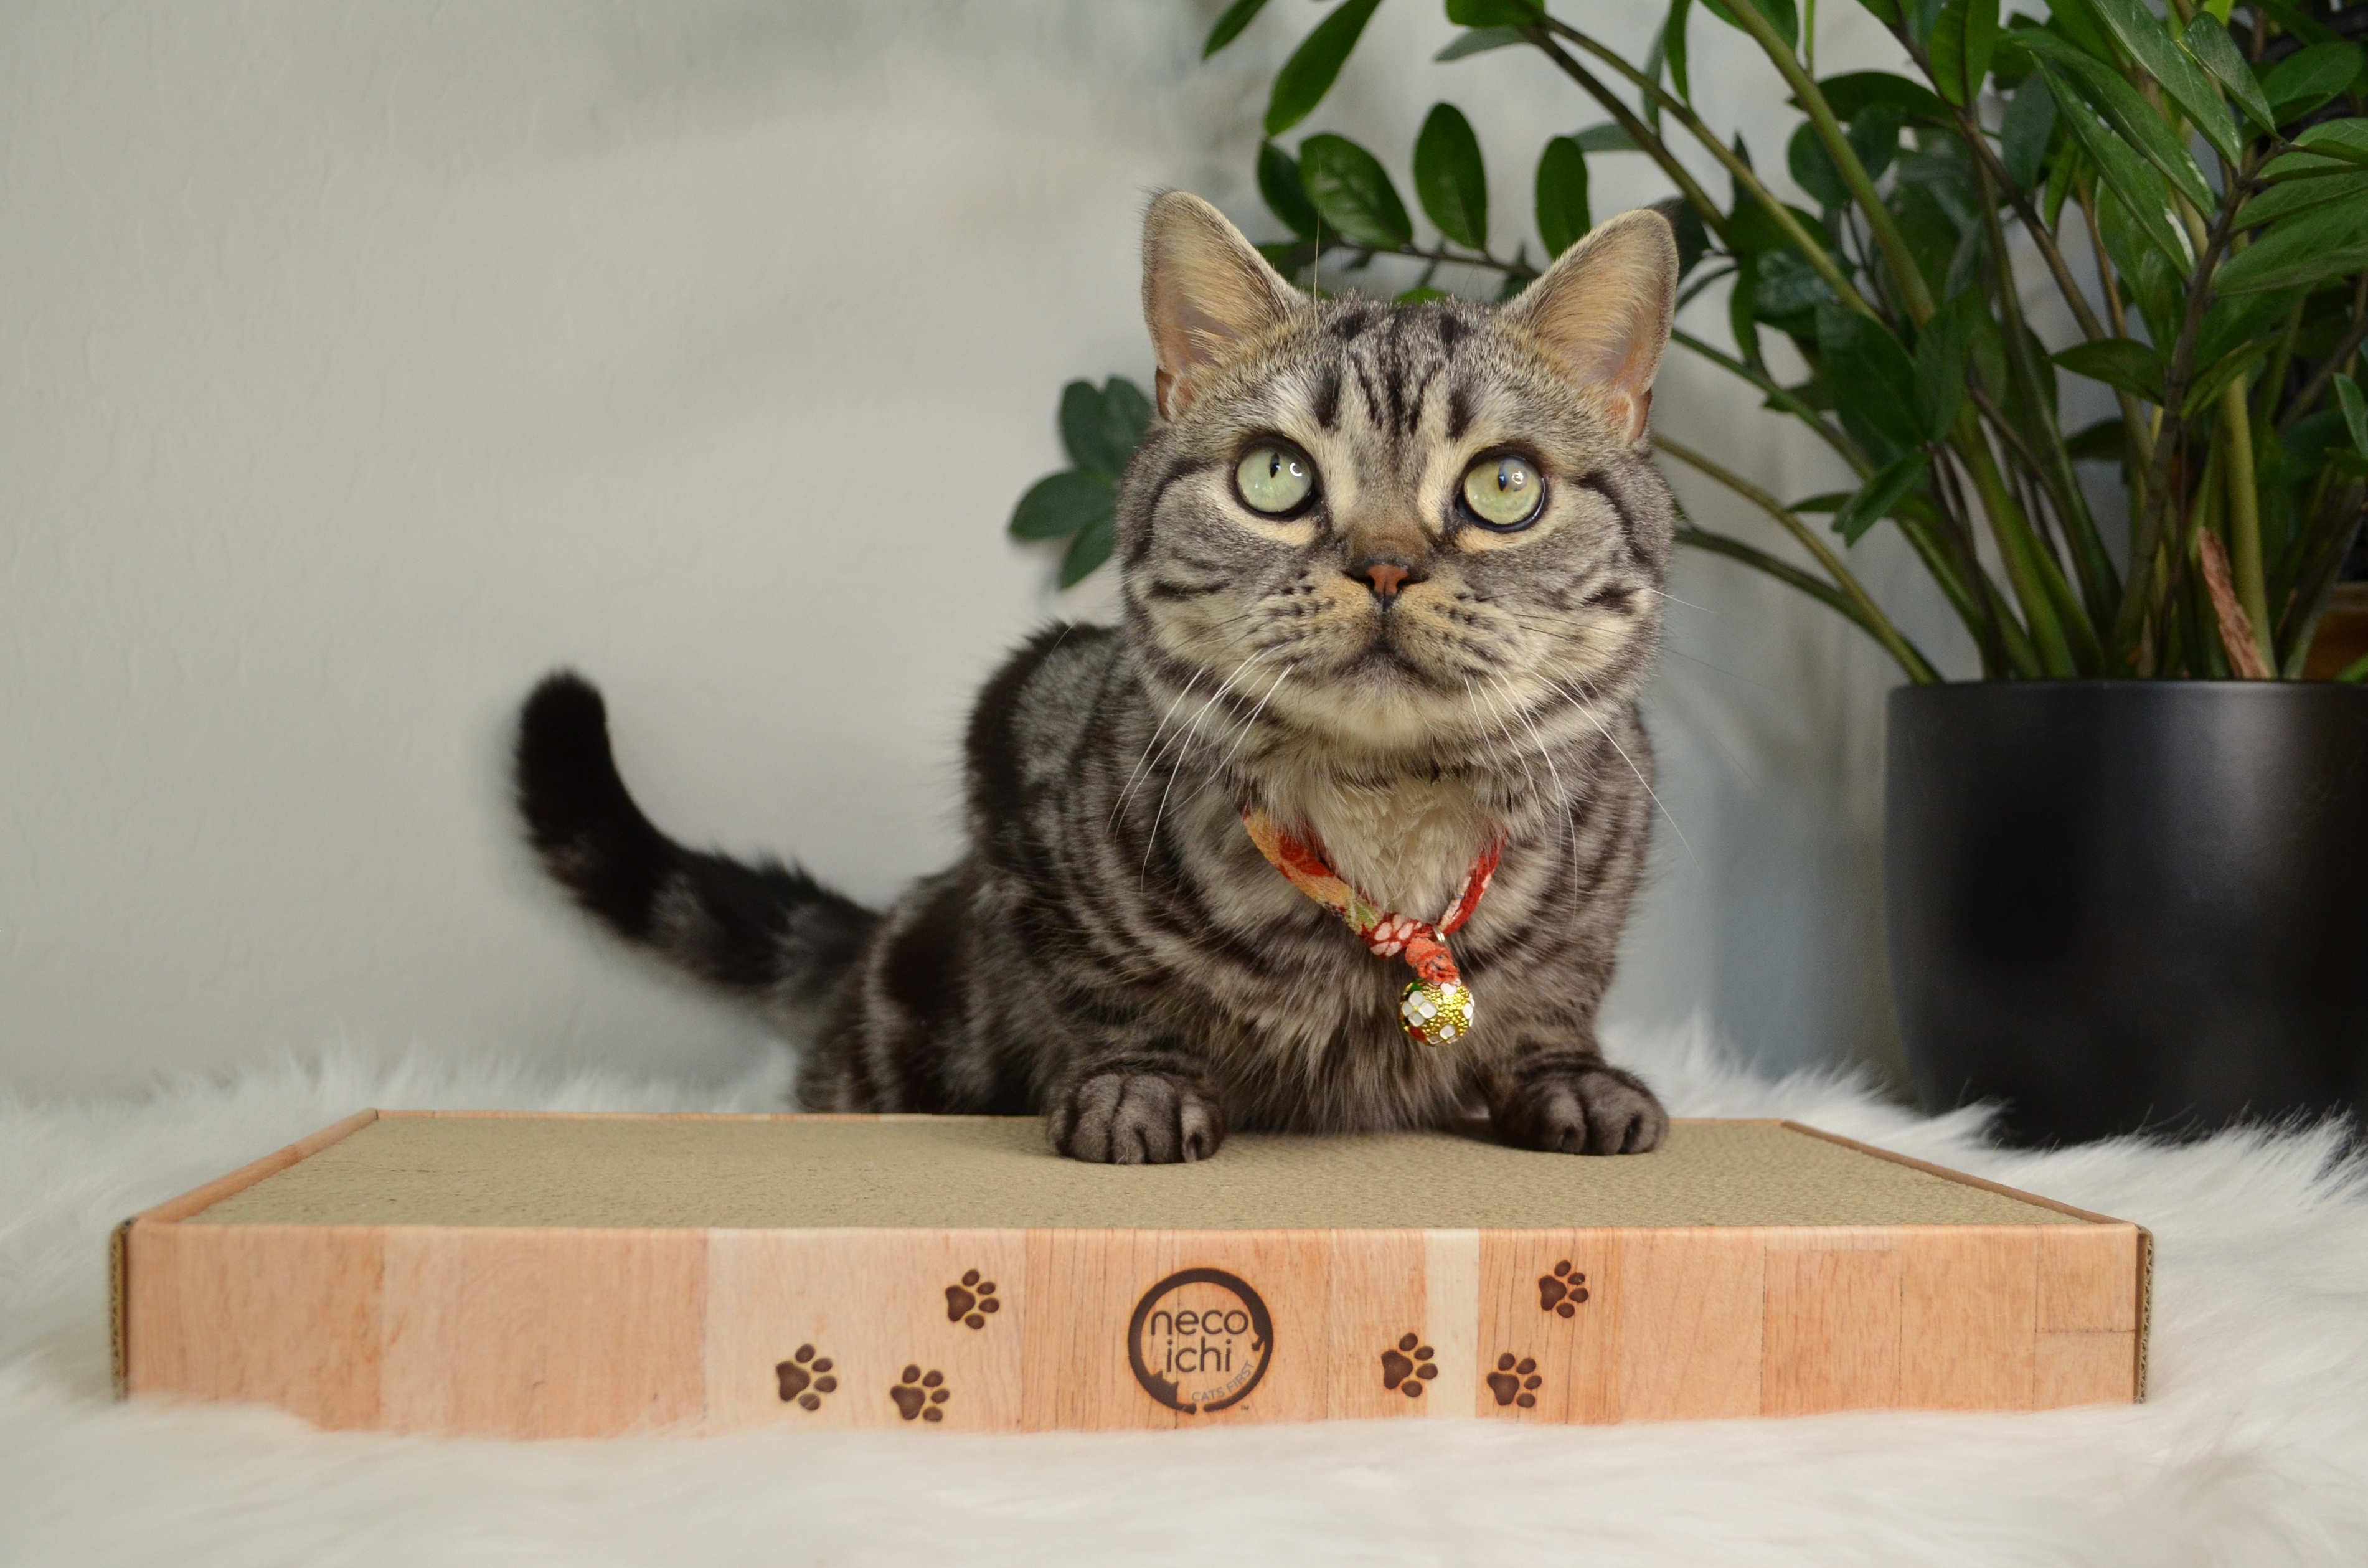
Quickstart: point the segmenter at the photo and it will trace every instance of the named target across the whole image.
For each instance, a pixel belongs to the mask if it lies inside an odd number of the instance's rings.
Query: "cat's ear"
[[[1215,208],[1191,194],[1171,190],[1154,201],[1146,218],[1144,244],[1144,304],[1157,364],[1156,389],[1160,413],[1170,420],[1181,415],[1212,373],[1247,343],[1285,320],[1304,301]]]
[[[1672,326],[1679,259],[1671,225],[1660,214],[1648,209],[1629,211],[1606,222],[1565,253],[1506,310],[1506,320],[1527,330],[1579,386],[1600,400],[1615,429],[1632,445],[1642,439],[1647,426],[1652,387]]]

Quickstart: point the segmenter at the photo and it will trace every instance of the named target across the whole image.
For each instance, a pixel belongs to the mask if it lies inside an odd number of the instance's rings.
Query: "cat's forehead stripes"
[[[1344,414],[1344,392],[1352,389],[1360,422],[1393,437],[1415,436],[1443,389],[1448,438],[1459,439],[1471,424],[1474,400],[1474,387],[1455,365],[1459,351],[1473,340],[1474,328],[1453,305],[1434,301],[1392,308],[1365,302],[1331,307],[1314,333],[1310,357],[1321,360],[1309,387],[1308,408],[1317,426],[1327,433],[1339,430]]]

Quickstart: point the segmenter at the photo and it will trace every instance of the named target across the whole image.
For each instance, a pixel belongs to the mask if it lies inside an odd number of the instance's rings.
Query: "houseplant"
[[[2356,377],[2368,307],[2368,55],[2342,31],[2368,15],[2278,0],[2148,9],[2141,0],[2057,0],[2044,19],[2000,15],[1998,0],[1859,0],[1896,37],[1915,73],[1815,74],[1815,0],[1674,0],[1644,58],[1632,61],[1541,0],[1447,0],[1450,61],[1516,47],[1547,57],[1602,120],[1545,144],[1534,163],[1539,258],[1492,239],[1481,147],[1463,114],[1442,102],[1426,117],[1410,161],[1426,243],[1379,158],[1327,131],[1280,142],[1319,107],[1380,0],[1338,0],[1275,76],[1256,175],[1284,237],[1265,253],[1304,287],[1366,286],[1407,300],[1444,287],[1513,294],[1588,226],[1588,158],[1641,154],[1668,176],[1690,301],[1725,284],[1729,346],[1680,327],[1673,342],[1748,382],[1848,464],[1854,487],[1791,503],[1661,432],[1656,449],[1741,495],[1782,530],[1780,549],[1688,524],[1679,540],[1778,577],[1850,619],[1896,661],[1908,684],[1893,696],[1888,854],[1894,982],[1918,1086],[1933,1107],[2001,1094],[2014,1131],[2046,1138],[2368,1101],[2368,659],[2330,683],[2296,681],[2368,499],[2368,402]],[[1023,497],[1014,532],[1070,538],[1064,581],[1108,554],[1108,486],[1142,422],[1139,393],[1070,387],[1062,423],[1081,467]],[[1801,118],[1782,163],[1816,210],[1782,200],[1747,146],[1705,123],[1688,82],[1691,29],[1725,26],[1748,34]],[[1980,681],[1950,684],[1849,569],[1849,548],[1882,525],[1899,529],[1973,639]],[[2056,400],[2063,371],[2111,388],[2115,416],[2067,430]],[[2051,347],[2023,317],[2024,284],[2053,290],[2070,329]],[[2112,464],[2126,503],[2119,528],[2091,506],[2080,465]],[[1730,198],[1722,204],[1673,152],[1686,142],[1725,168]],[[1239,0],[1217,20],[1207,51],[1225,48],[1265,6]],[[1808,374],[1784,381],[1777,343],[1789,342]]]

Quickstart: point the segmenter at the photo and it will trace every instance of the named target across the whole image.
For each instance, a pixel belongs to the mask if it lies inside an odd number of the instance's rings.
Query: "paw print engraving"
[[[996,1297],[996,1285],[993,1280],[982,1280],[979,1269],[965,1270],[959,1284],[945,1287],[948,1322],[964,1324],[973,1330],[984,1329],[986,1315],[998,1312],[1002,1302]]]
[[[1419,1397],[1423,1392],[1422,1383],[1438,1377],[1438,1368],[1434,1363],[1432,1347],[1420,1344],[1417,1335],[1410,1333],[1402,1336],[1394,1348],[1385,1349],[1382,1356],[1384,1390],[1397,1390],[1409,1398]]]
[[[933,1369],[926,1372],[916,1364],[905,1367],[900,1382],[889,1391],[903,1420],[909,1422],[917,1418],[936,1423],[943,1419],[942,1406],[950,1397],[941,1371]]]
[[[801,1345],[791,1359],[781,1361],[775,1367],[781,1402],[793,1403],[809,1413],[819,1409],[823,1397],[835,1392],[838,1384],[832,1373],[834,1363],[829,1357],[817,1357],[814,1345]]]
[[[1541,1311],[1553,1312],[1565,1319],[1573,1317],[1578,1304],[1586,1302],[1589,1298],[1585,1273],[1574,1271],[1571,1262],[1565,1260],[1555,1264],[1553,1273],[1538,1278]]]
[[[1542,1385],[1543,1378],[1537,1374],[1535,1359],[1528,1358],[1516,1358],[1511,1353],[1504,1353],[1497,1358],[1497,1369],[1487,1374],[1486,1381],[1498,1406],[1517,1406],[1526,1410],[1536,1405],[1535,1391]]]

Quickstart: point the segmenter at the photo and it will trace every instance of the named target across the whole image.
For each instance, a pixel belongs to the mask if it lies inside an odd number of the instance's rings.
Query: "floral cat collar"
[[[1315,849],[1286,834],[1262,811],[1246,807],[1242,814],[1250,837],[1268,860],[1304,894],[1341,916],[1376,956],[1403,957],[1417,976],[1405,987],[1400,1012],[1401,1027],[1416,1042],[1431,1047],[1449,1043],[1471,1030],[1475,1016],[1475,1002],[1443,939],[1470,920],[1497,869],[1503,846],[1502,839],[1492,840],[1473,866],[1460,895],[1436,923],[1383,910],[1339,876]]]

